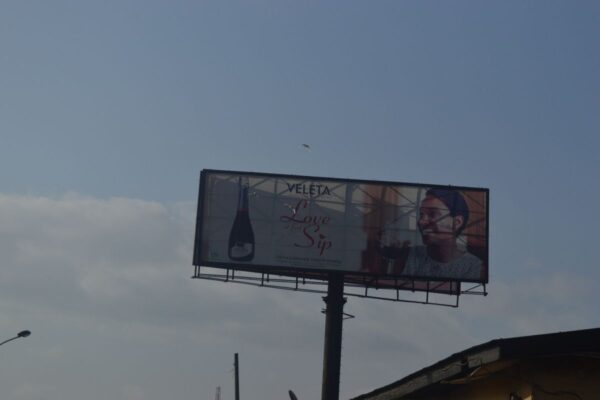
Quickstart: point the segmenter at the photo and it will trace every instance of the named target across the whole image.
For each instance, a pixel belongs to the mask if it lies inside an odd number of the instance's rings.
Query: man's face
[[[455,233],[463,224],[463,216],[451,216],[450,211],[444,203],[437,198],[430,196],[426,196],[422,202],[420,208],[420,213],[418,221],[418,225],[421,233],[423,242],[427,245],[439,244],[455,239]]]

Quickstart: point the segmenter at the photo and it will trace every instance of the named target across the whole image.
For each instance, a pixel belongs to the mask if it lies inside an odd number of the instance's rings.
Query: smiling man
[[[463,240],[458,239],[467,225],[469,214],[467,203],[459,191],[449,189],[433,188],[428,190],[420,205],[417,224],[422,238],[423,246],[410,247],[401,272],[404,275],[427,278],[439,278],[477,280],[481,279],[483,270],[482,261],[474,255],[468,252]]]

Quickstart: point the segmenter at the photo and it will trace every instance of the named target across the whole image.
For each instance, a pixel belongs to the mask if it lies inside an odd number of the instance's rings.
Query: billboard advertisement
[[[321,274],[336,271],[343,272],[350,283],[367,278],[375,278],[385,282],[399,279],[424,284],[439,282],[488,283],[488,189],[433,185],[340,179],[211,170],[203,170],[201,174],[194,256],[194,265],[273,273],[295,276],[300,271],[307,276],[317,277]]]

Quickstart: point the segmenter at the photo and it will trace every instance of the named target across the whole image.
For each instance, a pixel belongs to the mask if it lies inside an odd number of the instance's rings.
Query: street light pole
[[[19,338],[23,338],[27,337],[31,335],[31,332],[28,330],[23,330],[16,335],[18,336],[13,337],[2,342],[0,342],[0,346],[6,343]]]

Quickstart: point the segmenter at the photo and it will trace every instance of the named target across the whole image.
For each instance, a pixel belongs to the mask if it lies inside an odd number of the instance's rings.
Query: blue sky
[[[278,398],[292,388],[301,399],[317,398],[320,391],[323,328],[320,297],[190,280],[198,172],[204,168],[484,187],[491,188],[490,296],[464,298],[458,310],[351,299],[346,310],[358,317],[345,327],[341,397],[348,398],[381,386],[464,348],[498,337],[597,327],[596,260],[599,153],[600,65],[600,6],[594,1],[409,1],[343,2],[321,1],[58,1],[4,1],[0,17],[0,247],[5,255],[0,272],[0,331],[9,336],[21,329],[31,329],[34,335],[3,347],[0,380],[8,399],[114,399],[213,398],[218,381],[223,387],[223,398],[232,397],[231,365],[234,351],[241,354],[243,386],[245,399]]]

